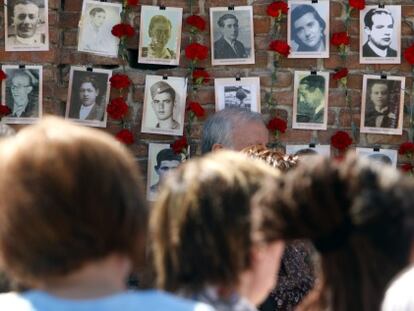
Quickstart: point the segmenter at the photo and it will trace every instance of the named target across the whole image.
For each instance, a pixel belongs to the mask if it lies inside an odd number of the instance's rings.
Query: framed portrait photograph
[[[4,20],[5,24],[5,51],[45,51],[49,50],[49,39],[48,16],[48,0],[29,0],[25,1],[17,0],[4,0],[4,8],[5,16]]]
[[[397,156],[398,158],[397,150],[388,149],[384,149],[368,148],[357,147],[355,150],[356,154],[360,157],[364,157],[372,161],[378,162],[382,164],[390,165],[394,167],[398,166],[397,165]]]
[[[148,133],[183,136],[185,110],[187,89],[187,82],[186,78],[176,77],[166,77],[154,75],[146,75],[143,112],[141,132]]]
[[[287,21],[288,29],[288,43],[291,48],[291,52],[288,57],[291,58],[329,58],[329,37],[330,31],[329,27],[330,9],[329,0],[320,0],[315,2],[310,0],[306,1],[294,1],[288,1],[289,8]]]
[[[99,69],[84,67],[71,66],[68,93],[68,97],[65,117],[75,122],[94,127],[106,127],[107,117],[106,108],[109,101],[110,85],[109,80],[112,75],[112,70]]]
[[[120,15],[122,10],[122,3],[111,3],[89,0],[84,0],[82,8],[82,15],[79,23],[78,44],[78,51],[109,57],[118,57],[119,38],[115,37],[111,32],[113,26],[120,23],[121,19]]]
[[[225,65],[248,64],[255,64],[254,38],[253,23],[253,11],[252,6],[237,6],[235,7],[214,7],[210,8],[211,53],[212,61],[212,65]]]
[[[294,78],[294,91],[292,128],[301,129],[327,130],[328,102],[329,80],[329,72],[313,71],[295,71]]]
[[[149,146],[148,158],[147,175],[147,183],[146,192],[147,200],[154,201],[158,192],[158,188],[166,174],[171,170],[176,169],[183,161],[185,157],[181,154],[177,154],[171,149],[170,144],[154,143],[150,143]]]
[[[360,11],[360,64],[397,64],[401,63],[401,5],[367,5],[364,9]]]
[[[360,133],[366,133],[400,135],[402,135],[404,98],[405,78],[406,77],[372,75],[363,75],[363,81],[361,115]]]
[[[2,84],[2,97],[11,111],[11,114],[3,118],[4,122],[10,124],[30,124],[35,123],[38,119],[42,117],[42,102],[43,98],[42,89],[43,82],[42,81],[42,66],[34,65],[3,65],[1,69],[6,73],[7,79]]]
[[[315,155],[319,155],[327,157],[330,157],[330,145],[320,145],[310,144],[308,145],[286,145],[286,154],[290,155],[305,156]]]
[[[141,10],[138,63],[172,65],[179,65],[182,25],[182,17],[183,9],[181,8],[141,5]]]
[[[261,113],[260,112],[261,107],[260,102],[260,77],[249,77],[247,78],[218,78],[214,80],[215,90],[215,110],[218,111],[227,108],[238,108]]]

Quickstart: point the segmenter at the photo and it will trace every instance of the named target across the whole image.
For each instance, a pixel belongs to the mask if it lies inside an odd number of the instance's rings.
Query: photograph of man
[[[23,68],[21,69],[17,69],[5,70],[8,76],[6,89],[6,104],[11,110],[11,114],[6,117],[11,118],[37,118],[40,116],[39,109],[39,69],[29,69]]]
[[[368,127],[395,128],[398,126],[399,106],[399,100],[391,100],[390,91],[391,86],[395,84],[395,81],[379,80],[369,80],[367,84],[366,109],[365,114],[365,126]]]
[[[324,123],[325,103],[325,79],[322,75],[312,74],[307,76],[306,76],[300,80],[297,92],[297,100],[296,123]]]
[[[181,155],[176,153],[170,148],[166,148],[158,152],[156,156],[156,164],[153,169],[158,177],[157,181],[150,186],[150,190],[152,193],[156,193],[165,175],[168,171],[177,167],[181,163],[182,159]]]
[[[8,22],[6,32],[7,38],[5,43],[6,47],[6,51],[25,50],[48,50],[48,36],[47,1],[43,0],[11,0],[4,2],[7,6],[6,15]]]
[[[367,40],[363,46],[362,51],[362,57],[397,57],[397,51],[390,46],[393,40],[394,30],[394,19],[390,11],[384,8],[380,8],[376,7],[369,10],[364,17],[364,30],[367,36]]]
[[[150,90],[152,101],[152,107],[157,119],[157,123],[155,124],[155,128],[172,130],[180,128],[180,124],[175,120],[173,115],[176,102],[176,92],[167,82],[163,81],[158,81],[151,86]]]
[[[120,23],[120,13],[122,9],[121,4],[111,3],[104,3],[97,1],[89,1],[84,3],[80,25],[80,32],[78,46],[78,50],[81,51],[108,56],[116,57],[118,53],[118,49],[119,39],[112,35],[111,30],[114,25]]]
[[[146,6],[142,6],[141,22],[139,62],[144,63],[178,65],[179,61],[181,34],[182,8],[165,8],[165,10],[160,10],[159,6]]]
[[[214,42],[214,57],[218,59],[241,58],[247,58],[248,55],[244,46],[243,43],[237,40],[239,33],[239,22],[237,18],[234,14],[226,13],[219,18],[217,22],[218,28],[221,34],[221,36],[218,40]]]
[[[370,148],[356,147],[355,151],[358,156],[360,157],[364,157],[371,161],[374,161],[384,165],[390,165],[394,167],[396,167],[398,155],[398,151],[397,150],[387,149],[376,149]]]

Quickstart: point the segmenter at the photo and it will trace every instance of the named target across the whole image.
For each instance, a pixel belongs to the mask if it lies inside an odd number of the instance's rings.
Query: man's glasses
[[[9,88],[12,90],[19,90],[23,89],[27,87],[30,87],[30,85],[13,85]]]

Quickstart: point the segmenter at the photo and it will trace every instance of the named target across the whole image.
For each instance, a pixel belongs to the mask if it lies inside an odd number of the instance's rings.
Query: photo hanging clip
[[[19,64],[19,69],[25,69],[25,65],[23,64]]]
[[[228,10],[234,11],[235,6],[233,4],[228,6]]]
[[[381,75],[381,79],[387,80],[385,79],[387,79],[387,75],[383,73]]]
[[[373,151],[376,152],[380,152],[380,146],[377,145],[373,147]]]
[[[166,74],[163,75],[163,80],[168,80],[168,75]]]
[[[98,0],[101,2],[107,2],[107,0]]]
[[[317,5],[318,1],[319,0],[312,0],[312,4],[315,4],[316,3]]]
[[[385,4],[384,3],[380,3],[379,5],[378,3],[378,8],[383,9],[385,8]]]
[[[315,143],[310,143],[309,146],[309,148],[315,148],[316,147]]]
[[[164,5],[160,5],[159,8],[161,10],[166,10],[166,6]]]
[[[86,68],[86,71],[91,72],[93,72],[93,68],[90,66]]]
[[[316,70],[312,70],[310,71],[311,75],[316,75],[317,71],[316,73]]]
[[[241,79],[240,74],[236,74],[236,78],[235,76],[236,81],[241,81]]]

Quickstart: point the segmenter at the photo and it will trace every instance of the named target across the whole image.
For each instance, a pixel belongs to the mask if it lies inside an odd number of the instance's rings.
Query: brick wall
[[[116,71],[121,71],[118,60],[77,52],[77,28],[82,4],[82,0],[49,0],[50,52],[4,52],[4,20],[3,9],[0,13],[0,64],[42,64],[44,72],[44,114],[63,115],[65,110],[70,65],[92,65],[96,67],[112,68]],[[279,115],[288,120],[288,131],[280,137],[283,143],[296,144],[314,142],[327,145],[333,133],[339,129],[351,132],[351,124],[343,93],[335,81],[330,80],[328,126],[328,131],[296,130],[291,129],[293,93],[293,76],[295,70],[304,70],[315,69],[333,72],[335,68],[343,66],[335,47],[331,47],[330,59],[283,59],[278,70],[276,89],[274,97],[278,102]],[[270,113],[264,104],[265,93],[270,89],[273,53],[267,51],[270,35],[271,19],[266,14],[266,8],[271,0],[235,0],[231,1],[215,0],[193,0],[193,13],[198,14],[209,20],[208,12],[210,7],[233,5],[253,5],[256,58],[256,65],[219,66],[211,67],[209,59],[197,65],[207,69],[212,77],[234,77],[238,72],[242,76],[260,76],[261,84],[262,112],[266,117]],[[407,77],[406,84],[411,90],[412,80],[412,67],[403,59],[401,65],[359,65],[359,15],[354,11],[350,23],[351,47],[345,66],[350,70],[349,80],[350,96],[352,96],[354,120],[359,128],[362,79],[363,74],[378,74],[383,73]],[[174,141],[174,137],[140,133],[145,74],[165,74],[176,76],[185,76],[188,61],[181,55],[180,66],[172,69],[150,70],[127,68],[127,72],[133,82],[133,87],[129,97],[134,113],[132,122],[136,143],[130,147],[145,171],[148,142],[162,142],[169,143]],[[389,135],[358,134],[356,145],[363,147],[369,147],[378,144],[383,148],[398,148],[398,145],[408,139],[409,118],[405,115],[403,136]],[[402,4],[402,50],[413,42],[414,4],[412,0],[401,1],[381,1],[385,4]],[[344,30],[345,6],[346,0],[331,0],[331,33]],[[198,99],[210,115],[214,110],[214,84],[211,80],[207,85],[201,87],[198,93]],[[190,14],[189,0],[141,0],[140,4],[184,7],[184,18]],[[135,28],[139,33],[140,8],[138,7],[129,17]],[[192,138],[198,143],[202,121],[194,123]],[[120,128],[120,123],[108,120],[107,132],[116,133]],[[138,48],[138,35],[128,41],[129,48]],[[201,39],[203,44],[210,46],[209,30]],[[184,33],[182,37],[182,49],[188,44],[188,36]],[[286,23],[282,23],[282,36],[286,37]],[[378,4],[380,1],[366,1],[367,4]],[[411,100],[406,95],[406,105]],[[5,4],[0,0],[0,8]]]

